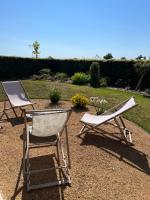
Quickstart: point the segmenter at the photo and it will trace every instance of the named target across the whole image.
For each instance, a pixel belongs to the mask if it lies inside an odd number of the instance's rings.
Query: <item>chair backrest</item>
[[[56,135],[59,133],[61,133],[65,126],[69,118],[70,114],[70,110],[54,110],[48,111],[44,110],[46,111],[42,111],[34,112],[32,114],[32,135],[40,137],[46,137],[54,135]]]
[[[111,114],[112,118],[113,117],[117,116],[129,110],[137,105],[135,101],[134,97],[131,97],[131,98],[123,103],[121,107],[121,103],[120,106],[118,107],[120,107],[117,111]]]
[[[25,92],[22,86],[20,81],[8,81],[6,82],[2,82],[2,85],[7,96],[12,105],[14,105],[15,106],[20,104],[20,103],[22,104],[24,102],[29,102],[29,100],[26,96]]]

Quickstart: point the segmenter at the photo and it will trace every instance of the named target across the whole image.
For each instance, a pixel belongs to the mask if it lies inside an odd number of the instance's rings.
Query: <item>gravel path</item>
[[[26,192],[23,186],[23,178],[20,172],[22,153],[22,136],[23,122],[16,123],[18,121],[12,119],[11,123],[6,121],[2,121],[3,129],[0,130],[0,191],[2,191],[2,198],[0,195],[0,200],[12,200],[16,199],[20,200],[59,200],[63,199],[68,200],[77,200],[75,199],[85,200],[150,200],[150,170],[149,166],[150,162],[150,135],[145,132],[134,124],[126,120],[127,125],[133,133],[133,138],[134,146],[128,146],[121,142],[115,137],[118,130],[109,126],[104,126],[103,128],[112,134],[103,135],[93,134],[86,134],[82,139],[77,136],[82,126],[79,120],[85,111],[74,110],[68,123],[72,167],[71,171],[72,183],[72,187],[56,187],[33,191],[26,193]],[[37,102],[38,108],[48,108],[48,100],[34,100]],[[70,102],[63,102],[59,105],[65,108],[70,108],[71,106]],[[48,154],[48,150],[46,148],[43,153]],[[0,108],[2,109],[2,103],[0,103]],[[90,112],[93,108],[89,106]],[[35,153],[38,153],[38,149]]]

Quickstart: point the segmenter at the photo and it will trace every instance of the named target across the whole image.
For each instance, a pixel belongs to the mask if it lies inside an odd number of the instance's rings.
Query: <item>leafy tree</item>
[[[126,57],[121,57],[121,60],[126,60]]]
[[[96,59],[100,59],[100,57],[97,53],[95,56]]]
[[[143,59],[146,60],[146,56],[139,55],[136,59],[139,60]]]
[[[48,59],[53,60],[51,59],[55,59],[51,56],[48,56]]]
[[[143,79],[145,74],[149,72],[150,70],[150,63],[148,62],[136,62],[138,63],[134,64],[135,69],[138,74],[140,74],[140,80],[139,80],[135,90],[140,90],[140,89],[142,82]]]
[[[35,56],[37,60],[39,54],[41,53],[39,51],[40,47],[40,43],[37,41],[36,41],[32,44],[33,50],[32,52]]]
[[[106,54],[103,58],[106,59],[112,59],[113,57],[111,53]]]

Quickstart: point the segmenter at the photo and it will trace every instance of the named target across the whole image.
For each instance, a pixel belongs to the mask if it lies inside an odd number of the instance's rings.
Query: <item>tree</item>
[[[137,85],[135,90],[140,90],[140,89],[142,82],[143,79],[145,74],[149,72],[150,70],[150,63],[148,62],[137,62],[134,66],[137,73],[140,74],[140,78]]]
[[[100,57],[97,53],[95,56],[96,59],[100,59]]]
[[[126,60],[126,57],[121,57],[121,60]]]
[[[96,88],[100,86],[100,66],[98,62],[93,62],[90,67],[89,74],[90,72],[90,83],[92,87],[96,87]]]
[[[48,59],[53,60],[51,59],[55,59],[51,56],[48,56]]]
[[[136,59],[138,60],[142,60],[142,59],[146,60],[146,56],[139,55]]]
[[[113,57],[111,53],[106,54],[103,58],[106,59],[112,59]]]
[[[39,51],[40,47],[40,43],[37,41],[36,41],[32,44],[33,50],[32,52],[35,56],[37,60],[39,54],[41,53]]]

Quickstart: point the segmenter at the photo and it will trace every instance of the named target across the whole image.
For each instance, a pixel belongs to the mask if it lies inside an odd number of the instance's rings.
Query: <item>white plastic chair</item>
[[[71,114],[71,110],[56,109],[49,110],[51,109],[47,110],[43,110],[25,111],[25,124],[23,144],[23,171],[25,183],[26,183],[27,191],[41,188],[54,186],[58,185],[71,184],[70,173],[69,169],[71,168],[70,159],[69,147],[67,127],[67,123],[69,118]],[[48,168],[44,169],[39,169],[31,170],[30,167],[31,165],[29,155],[29,151],[34,148],[46,147],[50,147],[55,145],[56,149],[55,158],[56,166],[52,166]],[[57,180],[52,181],[52,180],[46,183],[42,184],[32,184],[30,180],[32,175],[32,174],[36,174],[48,171],[52,172],[52,170],[57,170],[58,173],[59,171],[59,177],[57,177]],[[28,124],[26,115],[31,113],[32,117],[32,124]],[[62,136],[65,131],[65,137],[63,137],[63,139],[65,138],[65,143],[62,142],[62,137]],[[64,151],[64,146],[66,147]],[[43,141],[44,138],[44,143]]]
[[[99,115],[94,115],[87,113],[84,114],[80,121],[83,123],[83,126],[79,134],[79,136],[80,136],[85,133],[93,131],[94,132],[100,132],[103,130],[99,128],[102,124],[110,124],[118,127],[122,136],[122,138],[126,143],[131,144],[132,144],[132,140],[131,133],[127,128],[121,116],[123,113],[131,109],[137,105],[134,99],[134,97],[131,97],[131,98],[125,101],[109,110],[104,113],[105,114]],[[114,123],[111,122],[115,121],[114,122]]]

